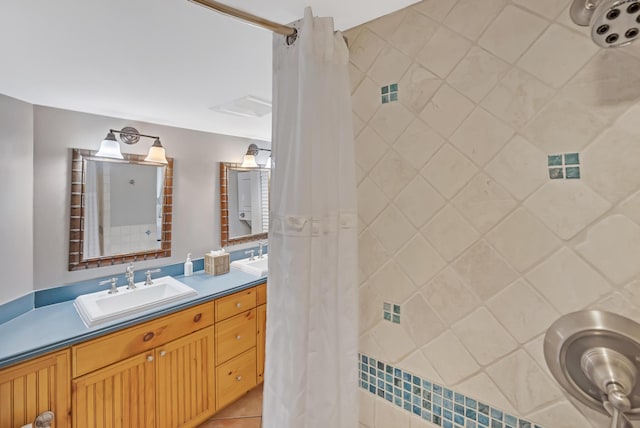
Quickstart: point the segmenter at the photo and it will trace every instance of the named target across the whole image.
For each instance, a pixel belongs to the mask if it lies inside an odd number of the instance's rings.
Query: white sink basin
[[[249,274],[262,277],[268,275],[268,256],[264,255],[262,259],[257,257],[253,260],[248,259],[250,258],[238,260],[231,262],[231,266]]]
[[[127,290],[125,286],[118,287],[118,293],[108,294],[107,290],[79,296],[74,300],[74,306],[87,326],[91,327],[101,323],[116,320],[122,317],[134,314],[197,294],[195,290],[170,276],[154,279],[152,285],[146,285],[142,282],[136,284],[137,288],[132,290]]]

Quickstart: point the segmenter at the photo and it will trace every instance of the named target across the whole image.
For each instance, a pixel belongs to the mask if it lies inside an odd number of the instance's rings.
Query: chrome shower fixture
[[[570,8],[570,15],[573,21],[578,25],[591,27],[591,36],[594,42],[601,47],[618,47],[625,46],[636,40],[640,34],[640,1],[636,0],[574,0]]]
[[[544,351],[545,359],[553,376],[564,389],[584,404],[603,413],[610,415],[612,419],[611,428],[631,428],[630,420],[640,419],[640,383],[638,378],[640,370],[640,325],[631,320],[616,314],[602,311],[591,310],[571,313],[560,318],[547,331],[544,342]]]

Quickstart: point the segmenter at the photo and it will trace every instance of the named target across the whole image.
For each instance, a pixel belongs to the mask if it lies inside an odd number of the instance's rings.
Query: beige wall
[[[411,7],[348,31],[359,178],[361,313],[361,352],[551,428],[606,426],[605,419],[581,407],[573,407],[547,371],[542,352],[543,333],[560,315],[586,308],[603,308],[640,321],[640,58],[640,44],[617,50],[599,50],[587,37],[587,31],[572,24],[567,16],[568,1],[480,0],[426,0]],[[409,414],[363,392],[362,423],[365,427],[408,426]],[[548,154],[579,153],[581,179],[549,179]],[[383,320],[383,302],[401,304],[401,325]],[[381,87],[395,83],[399,84],[398,101],[381,104]]]
[[[0,171],[0,194],[3,200],[0,210],[0,269],[2,276],[0,291],[0,304],[32,291],[33,273],[33,105],[5,96],[0,94],[0,157],[2,161]]]

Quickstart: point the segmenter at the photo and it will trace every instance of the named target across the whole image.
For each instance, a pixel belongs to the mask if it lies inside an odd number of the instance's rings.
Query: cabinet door
[[[4,369],[0,371],[0,427],[18,427],[32,423],[39,414],[49,410],[55,412],[54,428],[66,428],[70,426],[70,365],[69,350],[64,350]]]
[[[257,354],[257,382],[259,383],[263,382],[264,369],[265,359],[265,351],[266,329],[266,303],[257,308],[257,348],[256,346]]]
[[[73,428],[104,428],[155,427],[155,388],[154,357],[152,352],[148,352],[137,355],[105,368],[75,379],[72,383],[73,415]]]
[[[161,428],[194,427],[208,418],[215,410],[214,355],[214,330],[212,326],[169,343],[156,349],[157,427]]]

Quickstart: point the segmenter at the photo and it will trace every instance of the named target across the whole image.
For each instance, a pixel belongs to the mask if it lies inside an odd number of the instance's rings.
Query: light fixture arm
[[[111,129],[110,130],[111,133],[115,133],[127,135],[132,136],[144,137],[154,139],[159,139],[159,137],[157,136],[148,135],[139,133],[140,132],[125,131],[126,128],[123,128],[123,130],[119,130]],[[133,128],[128,128],[131,129]]]

